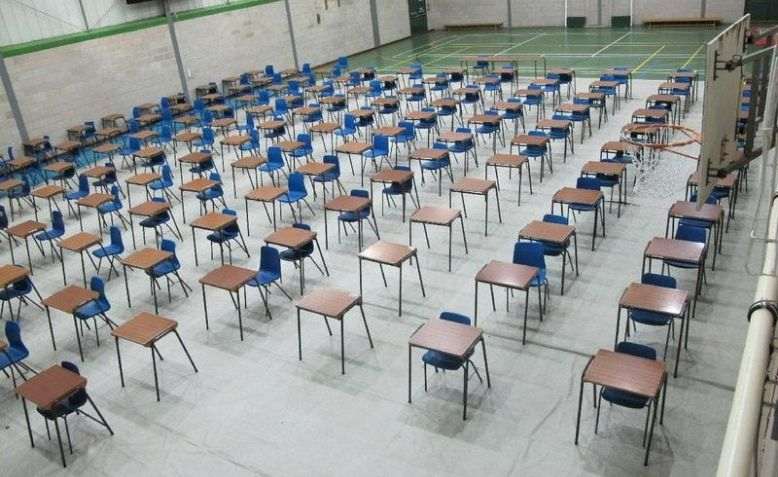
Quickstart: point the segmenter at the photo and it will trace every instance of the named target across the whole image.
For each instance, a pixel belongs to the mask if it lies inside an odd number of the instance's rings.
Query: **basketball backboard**
[[[744,54],[746,34],[750,23],[750,15],[745,15],[707,43],[702,128],[702,143],[697,171],[700,179],[697,201],[699,205],[703,204],[711,192],[720,171],[726,171],[728,166],[737,159],[736,148],[736,133],[743,76],[738,61]]]

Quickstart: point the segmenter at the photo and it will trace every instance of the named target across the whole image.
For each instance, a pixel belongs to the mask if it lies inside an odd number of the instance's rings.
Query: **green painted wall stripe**
[[[164,15],[90,30],[12,45],[8,45],[0,47],[3,56],[7,58],[45,50],[104,37],[126,33],[164,25],[166,21]],[[176,21],[184,21],[231,11],[275,2],[280,0],[241,0],[227,4],[200,8],[177,13]]]

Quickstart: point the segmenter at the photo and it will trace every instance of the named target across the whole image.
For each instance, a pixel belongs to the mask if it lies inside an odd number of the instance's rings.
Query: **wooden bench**
[[[497,30],[503,28],[503,22],[497,23],[476,23],[454,24],[448,24],[444,25],[444,30],[453,30],[476,29],[492,29]]]
[[[643,21],[643,24],[648,27],[657,26],[688,26],[692,25],[697,26],[719,26],[722,22],[722,18],[718,17],[707,17],[703,18],[697,17],[689,17],[687,18],[682,17],[678,18],[650,18]]]

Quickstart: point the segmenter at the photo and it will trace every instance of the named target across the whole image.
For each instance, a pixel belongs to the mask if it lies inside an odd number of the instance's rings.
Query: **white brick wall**
[[[535,0],[511,0],[512,20],[513,27],[540,26],[561,26],[565,24],[564,11],[564,0],[544,0],[541,5]]]
[[[586,17],[586,26],[598,26],[598,0],[568,0],[568,11],[567,15],[570,17]]]
[[[448,24],[502,23],[506,28],[508,23],[507,12],[507,2],[503,0],[428,0],[428,24],[430,29],[442,29]]]
[[[191,92],[196,86],[213,81],[219,83],[222,78],[237,75],[250,70],[263,68],[267,64],[272,64],[279,70],[295,66],[289,36],[289,31],[283,2],[275,2],[249,8],[177,22],[176,30],[185,70],[189,73],[187,81]]]
[[[324,0],[289,0],[299,62],[302,63],[308,62],[315,66],[333,61],[338,57],[348,55],[373,48],[373,36],[369,0],[340,0],[340,7],[335,0],[328,0],[328,9],[324,9]],[[317,13],[321,19],[317,24]]]
[[[0,148],[2,148],[2,152],[5,156],[6,148],[10,145],[16,145],[20,143],[17,128],[13,118],[11,112],[7,97],[4,88],[0,87]]]
[[[725,22],[732,23],[744,15],[745,0],[707,0],[706,5],[706,16],[711,17],[715,17],[717,16],[723,18]]]
[[[407,1],[401,0],[376,0],[380,40],[384,44],[389,43],[410,36],[410,27]]]
[[[128,114],[132,106],[181,90],[175,61],[166,25],[140,31],[106,37],[5,59],[30,136],[48,134],[54,138],[64,137],[66,127],[88,120],[97,120],[106,113],[115,112]]]
[[[645,19],[656,18],[671,18],[675,17],[682,18],[688,17],[697,18],[700,16],[701,8],[701,0],[642,0],[634,2],[634,25],[640,25]]]

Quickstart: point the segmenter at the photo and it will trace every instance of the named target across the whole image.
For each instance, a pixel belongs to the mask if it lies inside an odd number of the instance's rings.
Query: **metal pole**
[[[299,70],[299,64],[296,44],[292,19],[290,7],[289,0],[284,0],[284,4],[286,13],[290,39],[292,50],[294,64],[295,68]]]
[[[180,80],[184,95],[188,103],[191,103],[189,88],[188,88],[186,76],[175,29],[175,14],[172,14],[169,7],[168,0],[163,0],[163,6],[168,25],[169,32],[178,70]]]
[[[377,47],[381,45],[380,36],[378,17],[376,0],[370,0],[370,9],[372,24],[372,28],[374,47]]]
[[[508,28],[512,28],[513,27],[512,16],[512,11],[511,0],[506,0],[507,6],[507,18]]]
[[[26,142],[29,138],[28,132],[15,94],[10,76],[6,67],[5,61],[1,50],[0,52],[0,80],[1,80],[7,96],[9,105],[17,127],[18,132],[22,142]]]
[[[80,10],[82,17],[83,22],[86,30],[89,31],[90,27],[89,26],[88,21],[83,2],[83,0],[78,0],[78,5],[79,3]]]

